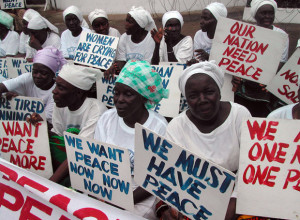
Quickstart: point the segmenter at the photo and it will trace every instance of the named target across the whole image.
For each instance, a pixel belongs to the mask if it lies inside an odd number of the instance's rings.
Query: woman
[[[64,10],[63,14],[63,18],[66,25],[68,29],[63,32],[61,36],[61,49],[65,58],[69,59],[73,59],[75,54],[82,31],[89,32],[90,32],[90,30],[86,22],[83,18],[83,16],[80,10],[75,6],[71,6]]]
[[[1,10],[0,11],[0,57],[13,56],[17,54],[18,53],[19,45],[19,35],[17,32],[13,31],[13,17]]]
[[[157,72],[153,71],[149,63],[145,61],[138,61],[130,60],[124,67],[121,72],[116,81],[114,99],[115,108],[106,111],[100,118],[97,124],[94,139],[107,143],[116,145],[128,149],[129,151],[132,170],[134,167],[134,138],[135,132],[134,128],[136,123],[139,123],[159,134],[164,136],[167,123],[164,117],[149,109],[159,102],[163,98],[167,98],[167,90],[163,89],[161,77]],[[145,191],[134,182],[132,176],[132,183],[134,191],[135,214],[142,216],[148,219],[153,219],[155,218],[152,206],[153,206],[155,198]]]
[[[61,52],[57,49],[53,47],[47,47],[43,49],[38,51],[34,58],[33,62],[33,66],[32,73],[25,73],[21,75],[16,78],[5,81],[0,84],[0,94],[7,92],[13,92],[12,96],[22,95],[23,96],[34,97],[41,98],[45,106],[45,110],[47,121],[52,124],[52,115],[54,103],[52,93],[52,91],[55,87],[55,73],[67,62],[62,56]]]
[[[110,27],[107,14],[104,10],[100,9],[96,9],[90,13],[88,17],[89,20],[95,33],[99,34],[112,36],[116,37],[120,37],[120,33],[117,29]]]
[[[42,49],[48,46],[52,46],[58,49],[60,49],[61,45],[60,37],[58,35],[58,29],[46,19],[44,17],[37,15],[39,16],[34,16],[29,22],[27,27],[30,35],[30,37],[28,45],[26,45],[26,57],[30,62],[34,56],[37,52],[37,51]]]
[[[104,75],[107,79],[111,75],[118,74],[128,60],[132,59],[139,60],[147,60],[150,64],[155,46],[155,43],[151,36],[150,31],[154,28],[156,28],[154,21],[149,12],[141,7],[135,7],[133,6],[127,15],[125,25],[126,32],[120,38],[119,42],[116,56],[116,60],[109,70],[105,71]]]
[[[164,31],[162,29],[156,30],[155,29],[150,32],[155,42],[155,48],[152,59],[152,64],[158,65],[160,61],[161,62],[172,62],[185,63],[192,58],[193,54],[193,42],[191,36],[185,36],[181,34],[181,30],[184,23],[182,15],[177,11],[169,11],[164,14],[162,18],[162,22]]]
[[[196,155],[200,155],[233,172],[238,171],[239,161],[239,154],[241,127],[243,119],[251,116],[248,110],[244,107],[236,103],[220,101],[221,97],[221,89],[224,82],[224,72],[212,61],[205,61],[193,65],[187,68],[179,78],[179,87],[182,94],[186,97],[189,108],[171,121],[167,127],[166,138],[188,149]],[[229,205],[226,219],[231,219],[230,217],[235,213],[235,203],[236,199],[232,198]]]

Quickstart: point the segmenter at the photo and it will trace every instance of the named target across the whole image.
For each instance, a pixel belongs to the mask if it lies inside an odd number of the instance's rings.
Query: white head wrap
[[[182,27],[184,23],[182,15],[177,11],[169,11],[167,12],[163,15],[162,20],[163,27],[164,29],[166,22],[167,24],[167,21],[173,18],[175,18],[179,20],[181,25],[181,27]]]
[[[38,16],[34,16],[29,22],[27,27],[28,29],[37,30],[41,30],[47,28],[48,28],[52,31],[58,34],[58,28],[56,27],[52,24],[45,18],[39,15]]]
[[[278,11],[277,10],[277,3],[273,0],[252,0],[251,3],[251,14],[253,18],[254,18],[259,8],[264,5],[272,5],[274,8],[274,12]]]
[[[13,25],[13,17],[7,13],[1,10],[0,11],[0,23],[6,27],[8,29],[13,30],[14,26]]]
[[[156,30],[156,26],[154,21],[152,17],[148,11],[147,11],[142,7],[136,7],[134,5],[128,13],[133,17],[140,27],[145,29],[146,31],[150,31],[155,28]]]
[[[98,18],[104,18],[108,19],[107,13],[105,11],[101,9],[95,9],[95,10],[91,12],[88,16],[88,18],[91,24],[92,24],[95,19]]]
[[[23,19],[27,21],[28,23],[33,17],[37,16],[40,16],[40,14],[36,11],[32,9],[27,9],[23,16]]]
[[[64,10],[63,15],[63,19],[65,23],[65,18],[68,14],[72,14],[76,15],[79,20],[81,23],[81,27],[88,28],[89,28],[89,27],[86,21],[83,17],[82,13],[78,7],[71,5],[73,6],[70,6]]]
[[[224,73],[222,69],[218,66],[216,64],[214,60],[210,61],[206,61],[194,64],[191,66],[185,69],[182,74],[179,78],[179,88],[182,94],[185,96],[185,87],[188,80],[192,75],[201,73],[209,76],[216,82],[221,92],[221,89],[224,83]]]
[[[58,76],[62,78],[69,83],[78,88],[86,91],[89,90],[96,81],[100,76],[101,71],[98,69],[93,68],[89,67],[85,67],[77,65],[69,64],[65,64],[62,68]]]
[[[209,10],[213,15],[216,19],[217,20],[221,17],[227,17],[227,9],[225,5],[221,3],[217,2],[212,2],[214,3],[209,4],[205,9]]]

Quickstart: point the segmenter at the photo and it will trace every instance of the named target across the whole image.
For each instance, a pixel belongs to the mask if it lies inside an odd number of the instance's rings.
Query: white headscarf
[[[277,10],[277,3],[273,0],[252,0],[251,3],[251,14],[253,18],[254,18],[259,8],[264,5],[272,5],[274,8],[275,13]]]
[[[136,7],[134,5],[128,13],[131,15],[141,28],[143,28],[147,31],[150,31],[155,28],[156,30],[156,26],[154,21],[152,17],[148,11],[147,11],[142,7]]]
[[[27,9],[23,16],[23,19],[27,21],[28,23],[33,17],[37,16],[40,16],[40,14],[36,11],[32,9]]]
[[[95,19],[98,18],[104,18],[108,19],[107,13],[105,11],[101,9],[95,9],[95,10],[91,12],[88,16],[88,18],[91,24],[92,24]]]
[[[218,66],[216,64],[214,60],[210,61],[206,61],[194,64],[191,66],[185,69],[182,74],[179,78],[179,88],[182,94],[185,96],[185,87],[188,80],[192,75],[202,73],[207,75],[211,77],[216,83],[221,91],[221,89],[224,83],[224,73],[222,69]]]
[[[41,30],[47,28],[48,28],[52,31],[58,34],[58,28],[56,27],[45,18],[39,15],[35,16],[29,21],[27,28],[29,29],[36,30]]]
[[[216,19],[217,20],[221,17],[227,17],[227,9],[225,5],[221,3],[217,2],[212,2],[214,3],[209,4],[205,9],[209,10],[213,15]]]
[[[86,21],[83,17],[82,13],[78,7],[71,5],[73,6],[70,6],[66,9],[64,10],[63,15],[63,19],[65,23],[65,18],[68,14],[72,14],[76,15],[79,20],[81,23],[81,27],[83,27],[89,29],[89,27]]]
[[[181,25],[181,27],[182,27],[184,23],[182,15],[177,11],[170,11],[166,12],[163,16],[162,19],[163,28],[165,28],[165,23],[166,25],[167,21],[173,18],[175,18],[179,20]]]
[[[96,81],[100,76],[101,71],[98,69],[71,64],[65,64],[60,71],[58,76],[60,77],[69,83],[78,88],[86,91],[89,90]]]

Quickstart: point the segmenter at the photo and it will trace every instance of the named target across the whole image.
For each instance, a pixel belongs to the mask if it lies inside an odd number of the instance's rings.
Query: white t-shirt
[[[250,112],[243,106],[235,103],[230,102],[231,106],[230,112],[224,123],[210,133],[202,133],[188,117],[185,111],[171,121],[167,127],[166,138],[189,150],[195,154],[206,158],[231,171],[235,171],[238,170],[239,163],[240,141],[242,120],[251,116]]]
[[[119,37],[121,36],[120,32],[116,29],[112,27],[110,27],[109,30],[108,36]],[[95,33],[97,33],[93,30],[90,32]]]
[[[281,58],[281,62],[287,62],[288,58],[289,41],[289,38],[287,38],[287,41],[285,46],[284,51]],[[279,28],[273,25],[273,30],[279,32],[286,34],[287,34],[286,32]]]
[[[53,132],[60,136],[63,136],[63,132],[70,128],[78,128],[80,131],[79,135],[83,137],[92,138],[94,137],[95,127],[99,118],[107,109],[99,100],[92,98],[87,98],[82,105],[78,110],[74,111],[69,111],[68,107],[60,108],[54,106],[52,122],[53,122],[53,126],[52,131]]]
[[[117,51],[116,60],[121,61],[127,61],[131,59],[140,60],[145,60],[151,63],[151,61],[153,54],[155,46],[155,43],[149,31],[147,35],[145,38],[142,42],[138,43],[134,43],[131,39],[131,35],[127,35],[126,33],[122,34],[120,38]]]
[[[202,49],[209,54],[210,54],[211,49],[212,45],[212,40],[214,39],[210,39],[207,35],[207,32],[202,32],[204,31],[201,30],[197,31],[194,37],[194,51],[197,50],[198,49]],[[194,53],[194,55],[196,55],[195,52]]]
[[[75,54],[78,44],[81,34],[80,34],[76,37],[73,36],[71,31],[68,29],[61,34],[61,50],[63,54],[64,57],[67,58],[73,59],[75,55]],[[82,27],[82,31],[89,32],[91,32],[90,29],[89,29]]]
[[[21,31],[20,37],[19,52],[20,53],[25,54],[26,52],[26,44],[28,44],[30,37],[30,36],[25,34],[22,32]]]
[[[61,47],[61,40],[59,36],[56,33],[52,32],[48,35],[48,36],[46,40],[42,46],[42,48],[44,48],[48,46],[53,46],[58,49],[62,48]],[[33,58],[37,51],[37,50],[29,46],[29,40],[26,45],[26,58]]]
[[[102,142],[111,144],[128,149],[129,150],[131,166],[133,169],[134,161],[134,153],[135,129],[127,126],[122,118],[118,116],[116,108],[112,108],[104,113],[100,118],[97,124],[94,139],[98,140]],[[151,110],[148,110],[149,116],[145,123],[142,125],[163,136],[166,130],[167,122],[164,117],[155,112]],[[148,219],[155,219],[154,208],[155,196],[150,196],[150,197],[135,205],[134,209],[134,213],[140,216],[142,216]],[[132,178],[132,182],[133,190],[137,188],[138,186]]]
[[[13,31],[8,31],[7,35],[6,36],[3,41],[0,38],[0,57],[4,57],[8,55],[15,55],[18,53],[19,47],[19,35],[17,32]]]
[[[55,83],[50,89],[46,90],[43,90],[37,87],[34,83],[31,73],[25,73],[17,77],[3,82],[3,83],[8,90],[8,91],[12,91],[22,96],[33,97],[41,98],[43,101],[45,109],[45,114],[48,122],[52,123],[52,115],[54,104],[53,96],[52,91],[55,87]]]
[[[185,63],[193,57],[193,41],[191,37],[189,36],[187,36],[185,37],[173,47],[174,54],[179,64],[180,63]],[[167,44],[166,43],[164,38],[163,38],[160,45],[160,52],[159,50],[160,58],[160,62],[168,62]]]
[[[292,110],[294,106],[298,104],[297,102],[296,104],[292,104],[281,107],[271,112],[267,117],[267,118],[276,119],[293,119],[293,117]]]

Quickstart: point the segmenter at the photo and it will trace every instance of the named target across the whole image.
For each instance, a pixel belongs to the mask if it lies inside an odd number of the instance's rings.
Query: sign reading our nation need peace
[[[268,84],[276,73],[283,52],[288,39],[287,34],[239,21],[226,18],[221,18],[218,22],[215,37],[214,37],[210,56],[210,60],[216,60],[217,64],[227,73],[232,75],[263,84]]]
[[[134,179],[139,185],[159,199],[165,202],[178,210],[189,218],[196,219],[206,219],[215,220],[224,219],[235,180],[235,175],[231,172],[202,157],[198,156],[158,135],[139,124],[135,124],[135,166]]]

